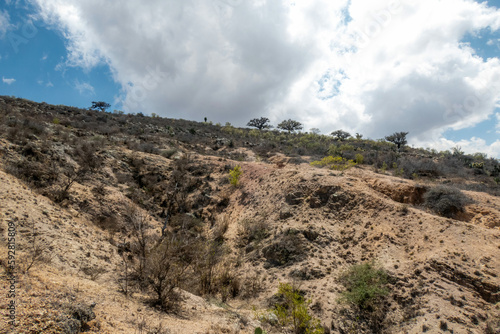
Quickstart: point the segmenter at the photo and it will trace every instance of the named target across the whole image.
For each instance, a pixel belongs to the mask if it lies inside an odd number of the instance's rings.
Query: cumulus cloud
[[[89,69],[99,64],[108,64],[112,70],[114,78],[123,88],[118,100],[126,111],[144,111],[166,116],[199,120],[206,116],[213,120],[243,125],[252,117],[267,116],[275,123],[289,117],[303,122],[306,128],[319,128],[325,133],[338,128],[361,133],[366,137],[379,138],[396,131],[409,131],[410,142],[447,142],[441,135],[447,130],[473,126],[492,117],[499,99],[500,65],[498,58],[482,59],[464,40],[465,35],[480,36],[485,30],[496,31],[500,28],[500,11],[483,3],[466,0],[425,0],[414,2],[395,0],[313,0],[300,2],[263,0],[234,1],[220,0],[200,1],[152,0],[147,3],[137,0],[121,1],[31,0],[37,3],[41,17],[62,31],[67,40],[68,55],[66,65]]]
[[[8,78],[2,77],[2,82],[9,85],[13,84],[16,80],[13,78]]]
[[[450,150],[455,147],[460,147],[461,150],[467,154],[471,154],[480,152],[485,153],[490,157],[494,157],[499,158],[498,152],[500,152],[500,140],[496,140],[496,141],[488,145],[485,140],[477,137],[473,137],[469,139],[465,139],[457,141],[449,140],[443,137],[431,142],[417,142],[418,145],[424,147],[431,147],[439,151]]]

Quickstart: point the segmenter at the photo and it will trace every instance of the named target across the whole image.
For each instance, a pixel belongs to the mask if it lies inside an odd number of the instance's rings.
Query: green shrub
[[[319,161],[314,161],[310,163],[312,166],[316,166],[321,167],[327,166],[331,169],[341,171],[348,169],[356,165],[357,164],[356,162],[352,160],[348,160],[339,156],[335,157],[331,156],[328,156]]]
[[[388,291],[385,285],[387,282],[388,277],[386,273],[383,269],[376,268],[373,262],[368,262],[361,264],[355,265],[350,268],[340,276],[340,283],[347,289],[342,294],[340,301],[352,305],[361,309],[372,309],[379,299],[387,295]]]
[[[299,290],[288,283],[279,283],[278,295],[282,300],[282,302],[275,304],[273,312],[277,317],[280,324],[285,327],[290,327],[293,329],[293,333],[298,334],[323,334],[324,330],[321,325],[319,320],[309,314],[308,310],[311,300],[305,300],[303,296],[300,294]]]
[[[454,217],[459,213],[464,211],[464,207],[472,202],[472,200],[461,192],[459,189],[452,187],[440,185],[433,188],[426,192],[424,196],[424,204],[433,211],[442,216],[450,218]]]
[[[242,174],[241,166],[238,165],[234,167],[234,169],[229,172],[229,179],[232,186],[238,187],[239,185],[239,180]]]
[[[356,153],[355,160],[357,164],[362,164],[364,163],[364,159],[363,155],[358,153],[357,155]]]

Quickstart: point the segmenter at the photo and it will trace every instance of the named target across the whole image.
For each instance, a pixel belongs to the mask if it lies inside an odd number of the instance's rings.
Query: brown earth
[[[116,279],[122,265],[117,236],[97,226],[89,213],[74,203],[87,200],[89,207],[106,206],[109,210],[120,213],[133,204],[124,194],[124,187],[111,181],[106,184],[106,196],[97,199],[90,190],[100,182],[97,178],[71,188],[72,201],[58,205],[31,189],[21,181],[0,169],[0,259],[5,265],[8,223],[13,222],[17,229],[16,254],[20,272],[29,261],[29,251],[32,244],[32,223],[36,227],[37,242],[47,245],[43,259],[25,274],[19,272],[17,286],[17,333],[59,333],[64,319],[75,319],[75,304],[96,315],[86,323],[88,333],[149,333],[140,327],[143,322],[151,328],[161,323],[167,333],[253,333],[255,327],[262,325],[252,309],[265,312],[279,282],[296,282],[312,301],[312,311],[332,333],[368,333],[377,331],[360,321],[356,323],[338,300],[342,288],[337,279],[350,265],[373,260],[389,273],[390,295],[381,308],[379,333],[486,333],[499,330],[500,303],[500,198],[483,193],[465,191],[474,201],[458,219],[439,217],[421,206],[423,195],[429,185],[375,173],[368,168],[356,167],[342,173],[313,167],[307,164],[293,165],[286,158],[275,157],[270,163],[256,162],[254,156],[239,162],[192,154],[192,164],[211,167],[209,185],[214,191],[210,195],[212,201],[202,209],[211,213],[215,219],[225,216],[230,223],[225,237],[240,265],[236,269],[245,283],[262,278],[262,290],[249,299],[235,298],[223,303],[214,298],[201,298],[185,292],[180,312],[169,315],[148,305],[146,296],[136,291],[128,297],[121,293]],[[252,243],[242,248],[239,231],[244,220],[264,222],[270,226],[271,235],[258,243]],[[113,148],[102,171],[110,181],[117,178],[111,167],[119,165],[119,157],[129,153],[125,148]],[[242,166],[241,186],[234,190],[222,181],[227,178],[227,164]],[[136,153],[152,167],[171,166],[172,160],[154,154]],[[8,300],[5,292],[0,293],[0,308],[5,315]],[[2,272],[0,282],[2,291],[8,291],[7,274]],[[216,206],[226,196],[230,197],[227,206],[221,211]],[[267,327],[269,333],[288,333],[283,328]],[[3,318],[0,333],[10,329]],[[8,143],[2,142],[4,154],[9,154]],[[158,233],[163,222],[157,220],[155,224]]]

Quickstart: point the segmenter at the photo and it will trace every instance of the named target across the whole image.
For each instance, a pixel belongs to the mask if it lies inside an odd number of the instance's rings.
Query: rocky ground
[[[45,259],[19,277],[17,288],[19,333],[34,333],[57,327],[53,323],[65,324],[62,318],[71,319],[76,304],[96,316],[87,323],[89,333],[137,333],[143,321],[151,327],[160,323],[174,333],[251,333],[258,324],[251,306],[264,310],[279,281],[296,281],[313,301],[313,313],[335,332],[352,332],[352,325],[342,311],[345,306],[337,302],[341,288],[336,278],[351,264],[374,260],[390,274],[391,294],[383,306],[383,332],[394,333],[448,332],[461,333],[482,333],[495,326],[495,317],[499,317],[500,221],[500,199],[483,193],[466,192],[474,201],[459,220],[435,216],[420,205],[427,185],[375,173],[365,168],[353,168],[343,173],[303,165],[289,165],[277,156],[274,162],[239,162],[243,171],[240,187],[231,193],[227,207],[217,215],[226,215],[230,222],[226,237],[240,258],[239,274],[250,277],[253,273],[262,279],[261,292],[248,300],[236,299],[223,303],[186,294],[180,314],[168,315],[146,305],[140,293],[128,298],[119,292],[115,277],[122,263],[112,233],[100,229],[79,207],[62,207],[32,190],[13,176],[0,170],[0,225],[4,246],[8,222],[15,222],[17,229],[18,264],[26,266],[33,237],[33,223],[38,244],[46,243]],[[250,243],[241,248],[238,232],[244,220],[266,222],[271,235],[262,241]],[[117,210],[130,201],[121,192],[120,187],[108,186],[104,201]],[[193,158],[195,163],[210,163],[213,170],[232,162],[201,156]],[[90,197],[90,186],[77,184],[72,195],[78,198]],[[152,165],[163,163],[165,158],[144,154],[145,158],[157,160]],[[223,172],[211,174],[215,182],[227,176]],[[0,296],[4,312],[7,302],[5,293]],[[7,282],[2,275],[2,288],[6,289]]]
[[[252,333],[259,325],[269,333],[291,333],[290,329],[266,322],[261,316],[268,314],[280,281],[293,283],[311,301],[310,312],[321,321],[326,333],[500,333],[500,197],[484,192],[463,191],[472,201],[452,218],[440,217],[423,205],[426,192],[437,184],[448,183],[450,179],[423,178],[416,180],[403,179],[366,165],[360,165],[341,172],[309,165],[307,156],[295,160],[281,154],[271,154],[266,160],[245,146],[229,149],[229,142],[215,148],[201,144],[174,142],[175,134],[155,144],[163,150],[136,150],[130,141],[112,137],[105,141],[90,133],[51,123],[48,137],[35,136],[27,143],[0,138],[0,286],[1,332],[26,333],[145,333]],[[227,252],[218,270],[227,269],[238,284],[237,292],[228,295],[220,291],[210,294],[197,293],[195,289],[178,290],[182,298],[175,312],[164,312],[154,305],[147,290],[132,287],[125,295],[123,273],[128,272],[126,256],[134,237],[125,223],[132,209],[151,224],[150,234],[160,236],[170,202],[181,202],[190,207],[180,214],[202,221],[202,232],[222,242]],[[339,301],[343,287],[338,278],[351,266],[370,261],[387,272],[389,294],[369,312],[362,312]],[[8,226],[16,226],[16,313],[18,325],[12,329],[7,323],[9,279],[7,260]],[[73,171],[85,163],[92,167],[93,160],[84,160],[73,149],[83,141],[98,143],[99,147],[94,153],[100,164],[83,178]],[[243,172],[237,188],[228,182],[228,172],[239,164]],[[60,175],[49,184],[52,168]],[[76,177],[66,193],[62,191],[72,177]],[[186,271],[185,282],[191,281],[191,271]],[[221,221],[228,225],[220,231]],[[53,168],[50,162],[61,164]]]

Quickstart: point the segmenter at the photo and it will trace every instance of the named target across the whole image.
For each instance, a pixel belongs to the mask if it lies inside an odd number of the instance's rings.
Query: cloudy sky
[[[136,0],[0,0],[0,95],[12,95],[49,103],[89,107],[92,101],[110,101],[113,109],[201,121],[206,117],[211,121],[243,126],[252,118],[266,116],[275,124],[288,117],[303,122],[305,129],[318,128],[325,134],[340,129],[377,139],[397,131],[409,131],[410,144],[442,150],[458,146],[467,152],[484,152],[493,157],[500,157],[500,11],[500,1],[446,0],[160,0],[140,1]]]

